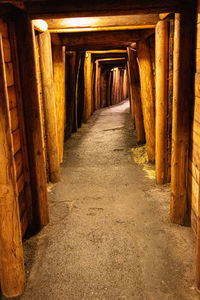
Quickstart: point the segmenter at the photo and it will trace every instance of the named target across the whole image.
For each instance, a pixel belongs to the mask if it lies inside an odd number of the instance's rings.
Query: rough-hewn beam
[[[156,184],[162,184],[166,183],[167,179],[167,111],[168,89],[168,21],[159,21],[156,27],[156,49],[155,53],[156,73],[156,95],[155,99],[156,99],[156,132],[155,130],[156,137],[155,152],[156,156],[155,160],[156,164]]]
[[[51,182],[58,182],[60,179],[59,151],[58,142],[57,126],[56,113],[55,96],[53,76],[52,54],[50,33],[48,31],[39,34],[39,50],[41,70],[41,74],[43,90],[44,111],[45,117],[45,125],[47,140],[47,155],[49,164],[49,168],[50,178]]]
[[[139,143],[144,143],[145,141],[145,136],[143,119],[142,108],[140,92],[140,82],[139,69],[137,59],[136,51],[133,50],[129,48],[127,50],[128,54],[129,68],[130,76],[129,81],[130,79],[130,85],[131,99],[133,108],[135,123],[137,139],[138,144]]]
[[[6,75],[3,50],[2,36],[0,33],[0,93],[1,97],[0,114],[0,155],[1,159],[0,166],[0,241],[0,272],[1,290],[6,297],[15,297],[23,294],[25,279],[22,242],[20,220],[19,212],[18,195],[16,181],[16,174],[11,133],[11,123],[9,109],[9,104],[6,80]]]
[[[154,13],[178,12],[178,11],[190,8],[196,2],[192,0],[154,0],[156,1],[148,0],[125,0],[127,1],[116,0],[114,3],[112,0],[106,1],[105,0],[99,1],[95,1],[85,0],[84,3],[80,0],[76,0],[69,2],[63,1],[58,4],[57,0],[45,1],[31,1],[26,2],[25,7],[26,11],[34,18],[49,17],[65,17],[97,16],[108,15],[106,16],[122,15]]]
[[[142,40],[137,43],[137,51],[139,63],[141,90],[142,107],[144,122],[145,134],[146,138],[147,152],[149,160],[153,162],[155,159],[155,107],[153,87],[153,79],[152,66],[151,62],[149,45],[147,40]]]
[[[103,17],[78,18],[73,18],[51,19],[47,20],[49,30],[52,32],[64,33],[65,32],[77,32],[92,31],[125,30],[137,29],[154,28],[156,24],[159,20],[159,14],[148,14],[146,15],[135,15],[119,16],[116,18],[115,16]]]
[[[62,40],[62,44],[67,46],[67,50],[96,50],[109,49],[124,48],[132,43],[132,42],[137,41],[141,38],[141,30],[129,30],[127,31],[122,31],[94,32],[88,32],[78,33],[68,34],[70,33],[60,35]]]
[[[174,49],[174,58],[173,102],[172,127],[172,149],[171,172],[171,221],[178,224],[184,224],[187,210],[187,184],[188,162],[189,132],[190,120],[189,117],[193,94],[193,47],[194,43],[193,38],[193,34],[195,31],[195,27],[193,23],[194,17],[189,10],[188,13],[175,15]]]
[[[18,50],[20,66],[22,90],[22,94],[24,102],[24,112],[27,135],[30,169],[32,194],[34,200],[33,204],[34,224],[39,227],[45,225],[49,222],[47,190],[46,165],[44,147],[44,138],[42,125],[40,101],[39,95],[38,78],[36,66],[36,52],[34,35],[32,25],[26,15],[20,14],[17,19],[17,23],[16,30],[17,34]]]

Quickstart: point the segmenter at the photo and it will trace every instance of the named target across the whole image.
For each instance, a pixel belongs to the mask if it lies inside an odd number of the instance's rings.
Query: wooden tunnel
[[[146,144],[149,162],[155,163],[156,177],[156,184],[171,183],[171,194],[169,211],[171,222],[181,225],[190,224],[196,236],[197,246],[196,271],[197,286],[200,290],[200,158],[200,0],[197,7],[195,0],[115,1],[115,7],[111,1],[92,2],[88,0],[83,4],[78,0],[68,3],[64,1],[58,5],[56,0],[47,1],[39,0],[35,1],[9,0],[0,3],[0,189],[0,281],[2,294],[8,297],[16,297],[23,293],[25,282],[22,239],[27,232],[35,233],[49,222],[48,198],[47,187],[49,182],[57,183],[61,178],[60,165],[63,160],[63,143],[86,122],[96,110],[118,104],[125,100],[129,99],[132,122],[131,128],[135,131],[138,143]]]

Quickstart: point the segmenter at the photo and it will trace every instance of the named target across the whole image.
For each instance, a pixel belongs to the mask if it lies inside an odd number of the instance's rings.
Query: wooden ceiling
[[[17,7],[22,9],[28,13],[32,18],[45,18],[78,17],[84,17],[107,16],[125,15],[136,14],[146,14],[172,12],[177,12],[190,10],[195,5],[196,1],[194,0],[122,0],[95,0],[74,0],[72,1],[60,0],[1,0],[1,3],[9,3]]]

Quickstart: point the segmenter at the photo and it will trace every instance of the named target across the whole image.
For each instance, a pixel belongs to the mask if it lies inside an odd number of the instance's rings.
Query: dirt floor
[[[154,167],[145,161],[145,147],[137,147],[135,133],[132,128],[128,102],[96,112],[89,121],[65,143],[64,163],[62,165],[62,181],[56,185],[49,187],[49,195],[51,222],[37,235],[24,242],[24,248],[26,260],[27,288],[20,300],[75,300],[104,299],[119,300],[123,299],[146,300],[172,300],[200,299],[195,287],[195,243],[194,236],[190,228],[171,224],[169,218],[169,186],[156,186]]]

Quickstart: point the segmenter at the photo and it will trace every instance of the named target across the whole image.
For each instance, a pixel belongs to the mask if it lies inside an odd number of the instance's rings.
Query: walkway
[[[131,299],[136,300],[170,300],[200,299],[194,287],[195,265],[195,248],[194,237],[190,228],[170,224],[169,217],[169,186],[161,187],[155,185],[154,179],[150,178],[142,165],[137,165],[133,160],[131,149],[136,146],[135,134],[132,129],[128,101],[122,104],[96,112],[89,121],[65,143],[64,162],[62,166],[62,182],[49,188],[51,222],[42,232],[24,243],[28,281],[26,291],[20,299],[25,300],[102,300],[106,299],[113,300]]]

